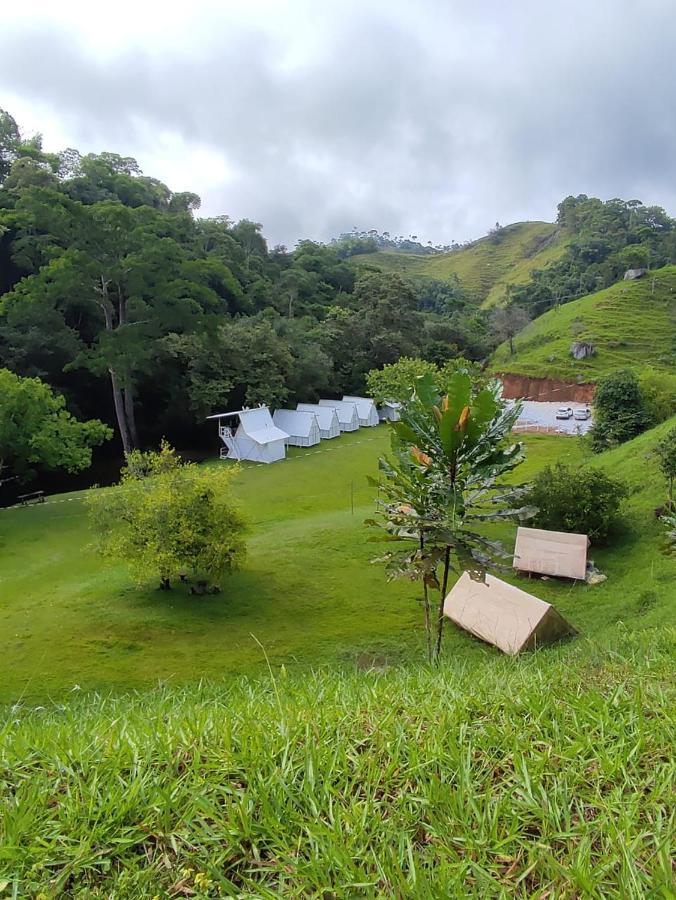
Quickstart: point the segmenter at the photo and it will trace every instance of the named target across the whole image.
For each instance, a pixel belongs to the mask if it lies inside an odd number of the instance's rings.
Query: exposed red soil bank
[[[530,399],[540,401],[552,401],[590,403],[593,398],[596,385],[592,383],[568,383],[560,380],[522,376],[508,373],[500,376],[503,382],[503,398],[508,399]]]

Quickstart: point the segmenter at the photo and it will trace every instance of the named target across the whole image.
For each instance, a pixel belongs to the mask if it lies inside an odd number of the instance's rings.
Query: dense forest
[[[65,398],[69,411],[82,418],[96,417],[114,426],[118,449],[156,443],[163,435],[183,446],[199,441],[207,413],[262,402],[275,405],[362,390],[367,371],[409,354],[441,363],[461,353],[478,360],[491,348],[486,319],[453,286],[427,279],[412,281],[377,272],[358,273],[346,260],[341,246],[300,241],[294,250],[268,246],[259,224],[246,220],[234,222],[227,217],[197,218],[200,200],[192,193],[173,193],[165,184],[142,173],[135,160],[110,153],[82,155],[72,148],[57,154],[44,152],[40,137],[25,137],[10,114],[0,113],[0,365],[21,376],[39,377]]]
[[[567,197],[558,205],[557,226],[569,239],[566,250],[560,259],[543,269],[535,272],[528,283],[510,287],[510,302],[522,306],[533,317],[556,305],[608,287],[622,277],[626,270],[632,268],[657,268],[676,261],[676,222],[659,206],[645,206],[638,200],[611,199],[607,201],[580,195]]]

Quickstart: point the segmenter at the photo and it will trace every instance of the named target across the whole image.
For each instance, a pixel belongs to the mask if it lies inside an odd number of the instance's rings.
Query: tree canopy
[[[62,468],[72,474],[90,466],[92,448],[111,437],[113,431],[99,420],[79,421],[65,408],[65,400],[37,378],[21,378],[6,369],[0,369],[0,481],[8,472],[24,481],[33,473],[34,468],[55,469]]]
[[[171,581],[181,574],[191,574],[203,579],[216,580],[241,566],[245,552],[245,522],[231,499],[229,488],[233,473],[233,468],[207,469],[182,461],[167,443],[163,442],[159,452],[132,451],[127,457],[127,464],[118,487],[90,493],[87,498],[91,525],[103,556],[126,563],[139,583],[146,582],[154,573],[165,590],[171,588]]]
[[[119,447],[125,451],[168,437],[179,439],[194,430],[213,409],[262,402],[273,404],[317,399],[320,395],[363,391],[366,372],[408,354],[442,363],[463,350],[475,359],[487,353],[481,317],[467,312],[459,288],[428,280],[418,284],[397,275],[360,271],[346,261],[343,245],[300,241],[294,250],[268,246],[260,223],[247,219],[233,221],[227,216],[197,219],[200,201],[194,193],[176,193],[157,179],[144,175],[135,159],[108,152],[84,155],[71,148],[56,154],[44,153],[39,137],[26,138],[10,114],[0,113],[0,359],[17,375],[42,379],[65,397],[68,410],[80,416],[99,415],[115,429]]]

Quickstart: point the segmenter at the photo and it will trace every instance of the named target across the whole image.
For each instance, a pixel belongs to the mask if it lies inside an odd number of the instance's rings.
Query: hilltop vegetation
[[[567,303],[548,311],[530,323],[514,340],[515,353],[511,356],[507,342],[500,346],[491,357],[490,364],[494,371],[528,376],[556,378],[571,381],[595,381],[601,376],[621,368],[650,369],[664,373],[676,373],[676,265],[656,270],[638,281],[621,281],[604,290]],[[593,344],[594,354],[584,359],[574,359],[570,349],[573,341]]]
[[[565,233],[554,224],[543,222],[525,222],[502,227],[485,237],[452,251],[423,256],[396,250],[387,250],[353,257],[354,263],[364,266],[372,265],[384,271],[457,283],[472,303],[491,306],[506,299],[509,285],[522,283],[528,280],[534,270],[545,267],[563,253],[567,239]]]

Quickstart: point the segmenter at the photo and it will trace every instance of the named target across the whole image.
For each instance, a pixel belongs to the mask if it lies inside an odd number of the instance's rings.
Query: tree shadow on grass
[[[199,622],[247,618],[278,606],[280,597],[288,593],[288,586],[280,584],[273,574],[244,570],[223,579],[220,584],[220,593],[191,593],[191,588],[195,589],[195,579],[176,582],[168,592],[158,588],[145,588],[140,591],[132,590],[126,593],[125,601],[130,610],[146,611],[161,614],[163,619],[191,619]]]

